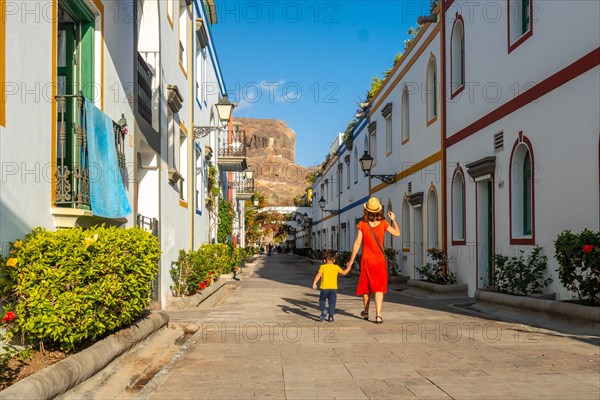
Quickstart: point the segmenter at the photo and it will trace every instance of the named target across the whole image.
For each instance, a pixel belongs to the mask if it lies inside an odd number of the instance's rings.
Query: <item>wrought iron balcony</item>
[[[229,186],[235,190],[235,196],[240,200],[250,200],[254,194],[254,179],[249,179],[239,179],[233,182],[230,182]]]
[[[235,131],[232,133],[225,131],[221,131],[219,134],[219,142],[217,152],[217,162],[221,171],[235,171],[240,172],[247,169],[246,149],[247,145],[244,131]]]
[[[57,95],[58,111],[59,136],[57,146],[57,162],[55,170],[56,185],[55,190],[55,206],[61,207],[91,210],[90,195],[90,170],[88,152],[88,143],[85,100],[80,92],[76,95]],[[125,173],[126,162],[125,153],[125,135],[127,131],[125,116],[118,123],[113,121],[113,129],[118,165],[122,177]]]
[[[137,53],[137,80],[138,84],[137,97],[138,112],[140,116],[150,124],[152,124],[152,84],[153,74],[151,69],[140,53]]]

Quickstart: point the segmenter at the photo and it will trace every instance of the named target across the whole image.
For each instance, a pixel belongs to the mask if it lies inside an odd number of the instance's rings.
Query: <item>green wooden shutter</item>
[[[532,231],[532,173],[531,158],[529,152],[527,152],[524,158],[523,173],[523,235],[531,235]]]
[[[522,26],[522,34],[526,33],[530,28],[530,1],[532,0],[522,0],[521,16]]]

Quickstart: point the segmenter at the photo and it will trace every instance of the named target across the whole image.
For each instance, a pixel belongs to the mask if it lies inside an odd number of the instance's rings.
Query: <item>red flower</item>
[[[211,280],[210,278],[206,278],[208,279],[204,279],[206,280],[204,281],[207,285],[210,284]]]
[[[213,274],[213,273],[211,270],[209,273],[208,271],[208,276],[212,276]]]
[[[583,248],[583,252],[586,253],[592,252],[594,250],[594,246],[592,245],[584,245]]]
[[[206,284],[205,282],[201,282],[199,285],[200,289],[202,289],[206,288]]]
[[[15,315],[14,312],[7,312],[3,318],[2,317],[2,322],[5,323],[11,321],[12,321],[15,319]]]

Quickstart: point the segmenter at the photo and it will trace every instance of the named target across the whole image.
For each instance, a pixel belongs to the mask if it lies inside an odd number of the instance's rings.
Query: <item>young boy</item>
[[[320,321],[324,321],[328,314],[328,322],[334,322],[334,316],[337,297],[337,291],[338,287],[337,282],[337,278],[338,274],[347,275],[350,271],[351,265],[347,266],[345,270],[343,270],[337,265],[335,265],[335,251],[324,251],[324,264],[320,266],[319,271],[315,277],[312,288],[317,291],[317,283],[321,278],[320,291],[320,296],[319,303],[321,312]],[[325,306],[326,299],[328,302],[328,310]]]

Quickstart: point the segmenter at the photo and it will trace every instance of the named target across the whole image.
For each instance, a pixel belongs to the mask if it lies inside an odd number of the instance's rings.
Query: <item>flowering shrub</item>
[[[171,288],[173,295],[177,297],[193,295],[209,286],[217,280],[221,274],[227,274],[235,271],[237,267],[243,258],[244,252],[242,248],[233,249],[227,245],[223,244],[204,244],[196,251],[193,250],[189,251],[180,250],[179,256],[177,261],[173,262],[170,272],[173,282]]]
[[[558,269],[560,282],[569,290],[577,294],[579,299],[582,303],[591,305],[595,302],[600,303],[600,233],[592,231],[586,229],[578,234],[574,234],[567,230],[562,232],[557,238],[555,242],[555,257],[559,265]]]
[[[5,369],[10,359],[14,356],[19,353],[8,344],[12,338],[12,333],[11,329],[16,315],[12,312],[7,312],[2,318],[0,325],[0,369]]]
[[[72,351],[83,341],[97,338],[131,323],[146,309],[150,300],[150,285],[157,271],[157,262],[160,251],[157,238],[138,228],[125,229],[97,227],[86,230],[79,228],[51,232],[37,227],[22,241],[16,241],[11,248],[9,258],[0,271],[0,295],[6,302],[6,308],[14,313],[3,316],[12,326],[13,331],[27,339],[56,344],[64,351]]]
[[[446,274],[444,274],[444,265],[447,265],[447,259],[443,250],[431,248],[426,250],[428,255],[429,255],[433,262],[425,264],[425,266],[421,268],[417,267],[417,271],[421,274],[424,280],[433,283],[443,285],[456,284],[456,276],[454,272],[448,269]]]
[[[494,273],[494,284],[497,290],[504,293],[525,296],[538,293],[542,293],[542,289],[549,285],[552,281],[552,277],[544,279],[543,276],[547,268],[547,257],[541,255],[542,247],[536,245],[527,258],[524,257],[524,251],[522,249],[517,257],[507,257],[500,254],[495,254],[494,257],[495,268]]]

